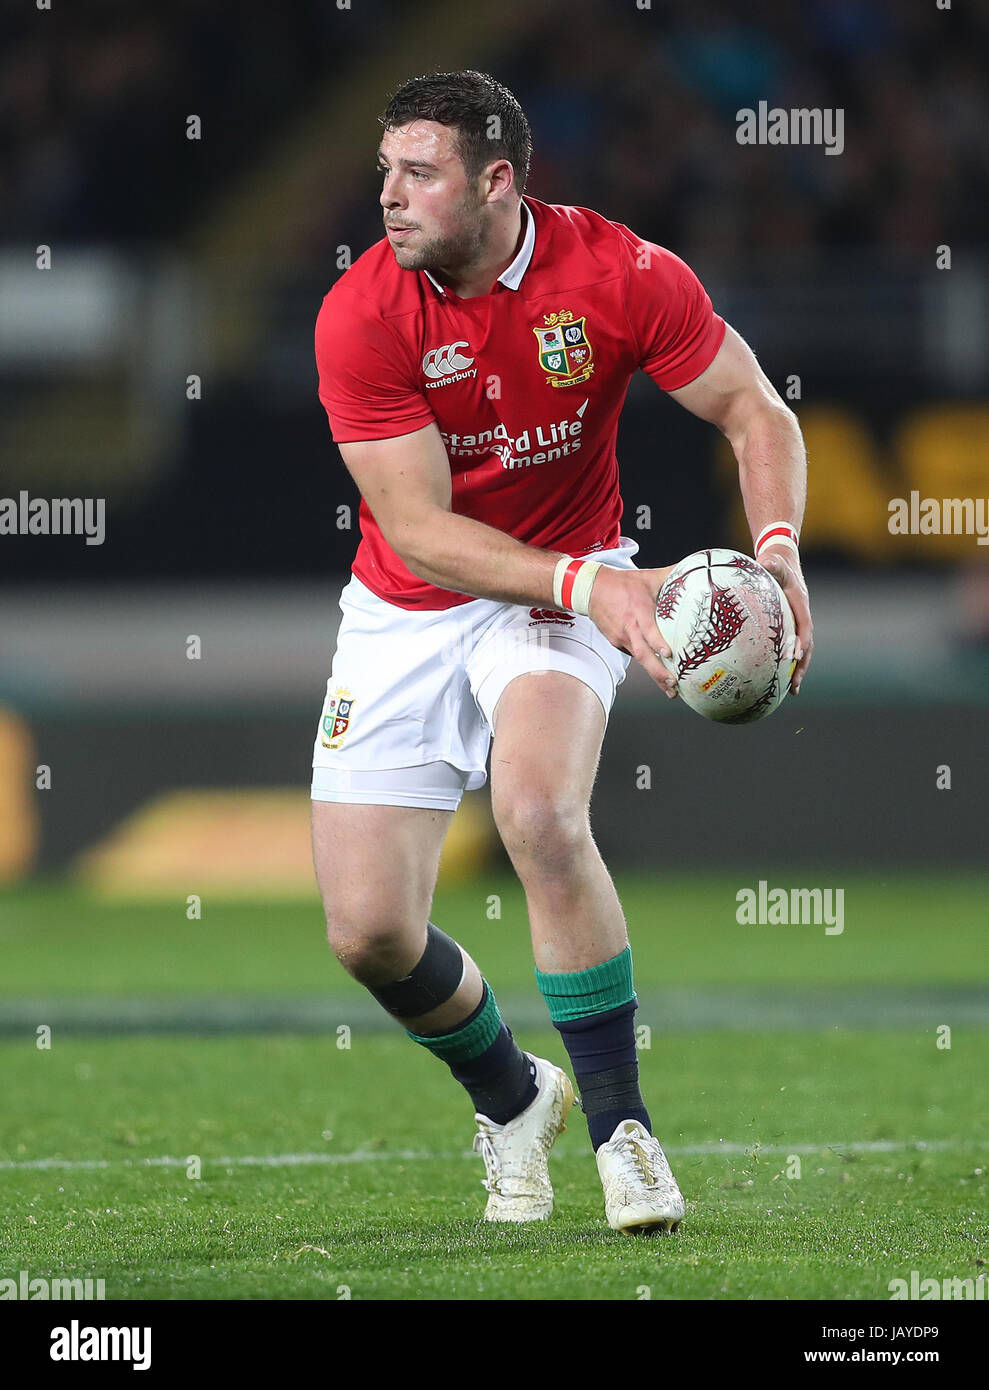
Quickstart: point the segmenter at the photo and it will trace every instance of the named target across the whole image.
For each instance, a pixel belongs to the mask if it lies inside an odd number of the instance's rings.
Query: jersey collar
[[[524,275],[531,261],[534,249],[535,237],[535,220],[523,197],[521,204],[526,216],[526,228],[522,244],[514,260],[498,278],[498,282],[513,290],[518,290]],[[446,296],[447,291],[427,270],[422,271],[441,295]]]

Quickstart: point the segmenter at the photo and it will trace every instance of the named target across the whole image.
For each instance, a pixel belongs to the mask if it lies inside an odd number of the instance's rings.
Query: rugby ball
[[[668,575],[657,598],[656,622],[673,655],[663,663],[676,675],[680,697],[694,711],[712,721],[730,724],[753,723],[777,710],[787,693],[795,662],[796,639],[795,624],[788,601],[774,577],[754,559],[731,549],[714,548],[689,554]]]

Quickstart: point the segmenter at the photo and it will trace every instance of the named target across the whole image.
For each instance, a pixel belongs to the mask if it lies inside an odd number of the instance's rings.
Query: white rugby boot
[[[554,1141],[566,1128],[565,1120],[574,1102],[573,1083],[564,1071],[544,1059],[531,1057],[536,1069],[537,1096],[518,1117],[499,1126],[482,1114],[474,1115],[478,1128],[473,1147],[483,1158],[487,1170],[483,1185],[489,1194],[483,1219],[490,1222],[527,1222],[547,1219],[553,1212],[553,1192],[548,1169],[548,1155]]]
[[[638,1121],[624,1120],[617,1126],[610,1140],[600,1146],[596,1154],[598,1170],[604,1187],[606,1214],[610,1227],[625,1234],[675,1232],[685,1214],[685,1202],[659,1143]]]

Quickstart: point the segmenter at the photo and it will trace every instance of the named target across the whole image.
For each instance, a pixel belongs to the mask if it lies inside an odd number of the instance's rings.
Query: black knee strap
[[[459,987],[465,970],[464,958],[457,943],[430,922],[427,928],[427,942],[423,955],[408,976],[387,985],[371,988],[370,992],[386,1011],[396,1017],[412,1019],[424,1015],[449,1000]]]

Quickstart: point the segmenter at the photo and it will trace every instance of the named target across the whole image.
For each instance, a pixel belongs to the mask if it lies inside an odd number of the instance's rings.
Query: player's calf
[[[536,971],[538,986],[547,1004],[553,1025],[561,1035],[571,1060],[595,1153],[611,1136],[621,1120],[635,1119],[649,1131],[650,1121],[639,1087],[638,1060],[633,1018],[637,1006],[633,986],[631,949],[627,946],[618,956],[584,970],[554,973]]]
[[[479,974],[472,960],[453,939],[429,922],[424,946],[411,967],[382,979],[382,962],[401,957],[400,938],[371,939],[343,954],[345,967],[360,980],[386,1011],[405,1027],[407,1036],[448,1064],[455,1079],[467,1089],[476,1110],[499,1126],[510,1122],[530,1105],[537,1095],[534,1063],[518,1047],[500,1015],[493,992]],[[338,954],[344,940],[353,941],[351,934],[335,935]]]
[[[560,1033],[571,1060],[605,1192],[606,1214],[611,1228],[628,1233],[649,1230],[675,1231],[684,1214],[684,1202],[658,1142],[652,1135],[650,1119],[641,1094],[634,1024],[636,1002],[633,985],[631,950],[627,946],[621,954],[585,970],[555,973],[537,972],[537,982],[549,1008],[551,1020]]]
[[[429,923],[426,946],[419,961],[406,976],[370,990],[388,1012],[405,1025],[409,1037],[449,1065],[452,1075],[464,1086],[473,1101],[478,1129],[474,1147],[484,1158],[488,1196],[486,1221],[525,1222],[544,1219],[552,1213],[553,1197],[547,1162],[550,1146],[565,1125],[566,1114],[573,1102],[572,1084],[560,1069],[522,1053],[501,1017],[492,990],[478,975],[481,988],[480,1002],[456,1023],[435,1027],[437,1018],[444,1017],[444,1004],[461,993],[465,971],[477,971],[472,961],[453,940]]]

